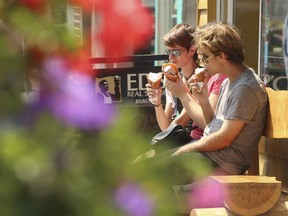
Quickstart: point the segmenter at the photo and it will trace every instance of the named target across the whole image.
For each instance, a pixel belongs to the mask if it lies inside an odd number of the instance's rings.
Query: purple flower
[[[124,211],[127,215],[132,216],[152,216],[154,211],[154,205],[152,201],[149,197],[137,184],[131,183],[126,183],[122,185],[121,185],[116,192],[115,197],[115,201],[118,207]]]
[[[65,65],[65,61],[59,58],[47,59],[44,65],[45,75],[45,85],[49,87],[44,90],[44,102],[56,117],[66,123],[72,125],[85,129],[89,129],[102,128],[107,126],[112,122],[115,117],[115,107],[111,105],[110,106],[97,102],[95,95],[95,85],[92,79],[82,73],[75,71],[73,71]]]

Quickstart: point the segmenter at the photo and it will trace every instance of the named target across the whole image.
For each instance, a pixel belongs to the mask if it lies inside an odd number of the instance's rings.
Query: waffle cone
[[[162,77],[162,73],[150,73],[145,76],[147,76],[147,80],[149,84],[150,84],[153,89],[158,89],[160,86],[161,81]],[[156,77],[157,76],[159,77]]]
[[[170,81],[176,82],[178,78],[178,69],[176,65],[172,63],[166,63],[162,65],[162,69],[163,73],[167,79],[172,80]],[[164,69],[168,66],[170,66],[168,70]]]

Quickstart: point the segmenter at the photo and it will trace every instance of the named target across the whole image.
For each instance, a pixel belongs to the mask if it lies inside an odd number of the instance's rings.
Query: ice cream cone
[[[197,68],[195,69],[195,73],[197,81],[198,82],[203,82],[205,78],[205,69],[203,68]]]
[[[205,69],[203,68],[196,68],[195,71],[196,78],[198,86],[199,86],[199,91],[197,92],[201,92],[204,85],[205,73]]]
[[[160,86],[161,81],[162,77],[162,73],[160,72],[161,73],[157,73],[149,72],[151,73],[147,74],[147,79],[149,84],[150,84],[153,89],[158,89]]]
[[[176,82],[178,77],[178,69],[176,65],[172,63],[166,63],[162,65],[162,69],[163,73],[167,79],[172,80],[170,81]]]

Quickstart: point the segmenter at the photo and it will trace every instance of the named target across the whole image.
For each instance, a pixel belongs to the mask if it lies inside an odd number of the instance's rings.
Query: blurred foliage
[[[155,203],[164,204],[164,197],[170,198],[165,195],[169,176],[165,177],[145,165],[139,166],[132,172],[128,172],[134,168],[131,163],[138,155],[146,150],[149,140],[135,131],[137,127],[131,118],[126,118],[133,113],[120,113],[116,123],[102,131],[83,131],[64,126],[59,122],[48,115],[41,115],[31,128],[18,124],[14,124],[1,130],[0,141],[1,145],[0,152],[1,163],[0,170],[0,192],[2,199],[0,206],[0,215],[110,215],[131,215],[123,213],[119,207],[114,203],[114,193],[121,184],[136,182],[143,188]],[[169,215],[169,208],[160,206],[150,215]]]
[[[137,122],[133,120],[134,113],[133,109],[126,110],[116,109],[117,115],[112,123],[96,129],[81,129],[65,123],[56,117],[47,109],[42,107],[38,104],[24,104],[19,95],[24,91],[31,91],[25,87],[27,76],[36,75],[41,77],[43,61],[50,55],[60,55],[68,59],[81,48],[73,36],[64,28],[52,24],[46,12],[47,4],[58,2],[45,0],[0,0],[0,95],[1,99],[0,116],[0,215],[15,216],[51,215],[56,216],[84,216],[92,215],[99,216],[116,216],[127,215],[132,216],[173,215],[175,201],[170,199],[169,182],[170,177],[158,172],[144,163],[134,167],[132,162],[138,155],[146,151],[150,140],[144,133],[139,132]],[[105,106],[95,107],[95,111],[105,114]],[[44,80],[51,83],[55,86],[55,80]],[[100,5],[105,3],[99,0],[94,1]],[[114,39],[118,41],[120,36],[115,35]],[[118,191],[120,199],[116,200]],[[80,4],[86,1],[76,1]],[[122,189],[125,195],[123,199]],[[138,36],[134,30],[134,35]]]

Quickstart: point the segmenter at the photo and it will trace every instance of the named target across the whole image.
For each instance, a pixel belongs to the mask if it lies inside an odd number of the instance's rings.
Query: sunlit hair
[[[189,25],[190,24],[186,24],[182,23],[184,24],[178,24],[173,27],[169,32],[165,34],[163,39],[164,41],[164,45],[168,47],[176,47],[177,45],[186,48],[187,51],[192,47],[190,46],[194,45],[194,40],[193,33],[195,32],[195,28]],[[195,51],[195,54],[193,58],[196,61],[198,57],[197,53]]]
[[[226,59],[235,64],[243,63],[245,56],[245,52],[242,41],[242,36],[240,30],[235,26],[222,22],[215,22],[213,23],[209,23],[205,25],[198,28],[194,34],[195,43],[198,50],[205,48],[210,50],[212,54],[217,54],[222,52],[226,55]]]

